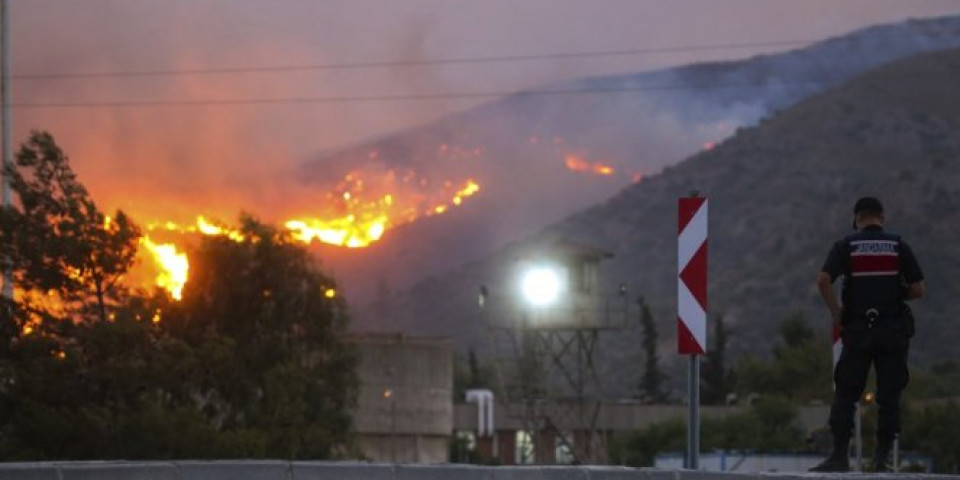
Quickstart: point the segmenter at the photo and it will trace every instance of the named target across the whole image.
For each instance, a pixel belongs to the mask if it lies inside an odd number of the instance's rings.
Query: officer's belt
[[[895,313],[888,311],[882,311],[878,309],[871,308],[866,310],[861,313],[845,313],[845,318],[844,327],[849,328],[859,328],[857,327],[872,328],[879,324],[887,324],[894,321],[902,321],[904,317],[902,310]]]

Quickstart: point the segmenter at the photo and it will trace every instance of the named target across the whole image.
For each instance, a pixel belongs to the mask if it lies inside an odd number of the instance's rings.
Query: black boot
[[[890,438],[878,438],[874,458],[874,472],[892,472],[892,465],[890,457],[893,446],[894,439]]]
[[[847,472],[850,470],[849,463],[849,447],[850,435],[848,432],[844,433],[834,433],[834,444],[831,454],[821,463],[809,469],[812,472]]]

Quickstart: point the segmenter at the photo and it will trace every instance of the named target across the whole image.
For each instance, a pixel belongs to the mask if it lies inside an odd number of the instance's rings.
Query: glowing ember
[[[565,165],[569,170],[577,172],[587,172],[599,175],[612,175],[616,172],[614,168],[598,162],[590,162],[577,155],[572,154],[568,154],[565,159]]]

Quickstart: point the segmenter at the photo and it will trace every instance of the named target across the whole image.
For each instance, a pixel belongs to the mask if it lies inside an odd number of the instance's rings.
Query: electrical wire
[[[817,40],[782,40],[776,41],[666,47],[626,49],[602,51],[512,55],[400,61],[288,65],[158,70],[126,71],[29,73],[12,75],[13,80],[48,80],[141,77],[230,74],[241,73],[264,73],[310,71],[368,69],[452,65],[555,60],[598,57],[633,56],[660,53],[673,53],[682,52],[793,46],[812,43]]]
[[[154,107],[245,106],[296,104],[313,104],[445,100],[476,100],[492,98],[545,96],[554,95],[611,94],[657,91],[763,87],[770,82],[759,80],[748,82],[720,82],[634,86],[630,87],[550,89],[513,91],[461,92],[390,95],[317,97],[228,99],[210,100],[165,100],[82,102],[56,103],[33,103],[27,102],[13,103],[11,107],[19,109],[119,108]],[[815,79],[777,79],[777,85],[791,85],[837,83],[850,77],[848,75],[822,76]],[[960,73],[960,69],[944,65],[941,71],[929,72],[913,72],[891,75],[876,80],[883,80],[944,75],[954,76]]]

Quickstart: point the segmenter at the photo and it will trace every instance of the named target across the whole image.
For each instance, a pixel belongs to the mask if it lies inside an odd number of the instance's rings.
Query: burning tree
[[[49,133],[34,131],[18,152],[14,166],[4,169],[20,207],[4,208],[0,213],[0,239],[12,268],[13,282],[18,288],[16,305],[24,329],[36,328],[46,318],[68,315],[79,321],[93,317],[102,321],[107,319],[109,306],[118,304],[125,293],[120,280],[133,264],[136,255],[139,230],[122,211],[117,211],[112,217],[104,215],[97,207],[70,167],[68,159]]]
[[[238,242],[225,237],[205,237],[191,257],[194,272],[184,290],[182,301],[171,306],[162,323],[176,336],[184,339],[205,356],[205,344],[215,338],[220,351],[201,362],[202,374],[189,393],[201,399],[205,411],[220,428],[230,431],[252,433],[263,441],[262,450],[250,454],[310,458],[327,457],[345,445],[352,423],[348,412],[355,402],[358,384],[354,371],[358,358],[352,347],[344,341],[348,322],[345,301],[337,294],[335,281],[323,274],[304,247],[285,233],[246,217],[240,230],[246,240]]]
[[[5,301],[0,322],[0,458],[12,460],[256,457],[329,458],[351,447],[350,410],[356,396],[355,353],[344,338],[348,321],[344,299],[302,245],[285,233],[246,217],[238,234],[202,236],[190,253],[194,265],[180,301],[159,288],[150,294],[125,289],[121,281],[134,261],[141,232],[122,211],[108,217],[99,211],[50,134],[35,131],[19,153],[15,167],[6,170],[17,196],[17,206],[0,210],[0,235],[5,259],[12,265],[17,295]]]

